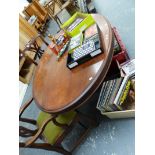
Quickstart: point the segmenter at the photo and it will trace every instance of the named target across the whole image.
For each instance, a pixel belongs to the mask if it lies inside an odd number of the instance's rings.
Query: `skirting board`
[[[28,85],[29,84],[25,84],[20,81],[19,82],[19,106],[21,106],[22,102],[26,92]]]

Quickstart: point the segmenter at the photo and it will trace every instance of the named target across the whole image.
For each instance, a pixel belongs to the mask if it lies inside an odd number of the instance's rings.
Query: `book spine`
[[[100,107],[101,103],[101,100],[102,96],[106,83],[105,81],[102,86],[98,100],[96,108],[100,110],[101,110],[101,105]]]
[[[105,108],[105,112],[106,110],[105,103],[107,102],[105,102],[109,92],[109,88],[111,84],[112,81],[107,81],[104,93],[102,95],[101,106],[104,110]]]
[[[114,104],[113,103],[119,89],[122,82],[122,78],[118,78],[116,81],[116,83],[114,88],[109,102],[109,106],[115,111],[119,110],[118,109],[118,107]]]
[[[125,76],[119,89],[115,99],[113,103],[114,103],[116,106],[118,102],[124,88],[124,87],[126,84],[128,80],[129,76]]]
[[[120,100],[123,94],[127,84],[130,78],[134,76],[134,73],[133,73],[129,75],[127,75],[125,76],[123,82],[125,79],[124,85],[122,81],[122,83],[121,88],[122,86],[121,90],[118,95],[120,96],[116,96],[119,98],[117,98],[117,102],[114,102],[114,104],[119,105]],[[121,106],[120,105],[120,107],[121,107]]]
[[[108,80],[107,82],[104,82],[100,93],[99,101],[97,106],[99,110],[105,110],[103,106],[102,107],[103,103],[102,102],[106,92],[108,84]]]
[[[119,105],[122,105],[126,98],[128,94],[130,88],[131,82],[129,79],[124,90],[122,93],[122,94],[119,101]]]
[[[108,95],[105,102],[105,107],[107,111],[113,111],[113,109],[112,109],[110,105],[109,107],[109,102],[112,92],[113,88],[114,89],[116,82],[116,78],[115,80],[111,80],[111,84],[109,90]]]

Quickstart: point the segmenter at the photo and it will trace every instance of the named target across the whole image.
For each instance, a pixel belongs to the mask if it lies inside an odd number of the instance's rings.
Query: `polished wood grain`
[[[75,68],[71,70],[66,67],[67,53],[58,61],[55,54],[48,50],[44,53],[36,70],[33,83],[33,96],[36,103],[39,107],[42,110],[49,113],[59,113],[76,108],[80,106],[86,102],[97,89],[103,81],[105,77],[109,67],[112,60],[113,52],[113,35],[110,23],[102,16],[98,14],[92,14],[101,31],[102,35],[102,44],[104,48],[104,53]]]

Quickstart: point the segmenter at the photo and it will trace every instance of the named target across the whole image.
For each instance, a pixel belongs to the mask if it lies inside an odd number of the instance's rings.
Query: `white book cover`
[[[122,64],[120,64],[120,66],[122,70],[126,75],[130,75],[134,73],[135,73],[135,59],[133,59],[131,60],[126,62]]]
[[[124,89],[125,89],[126,83],[128,82],[129,78],[133,76],[135,73],[130,74],[132,75],[126,75],[123,80],[118,92],[114,101],[114,104],[117,104],[121,95],[122,94]]]
[[[124,78],[121,85],[119,90],[114,101],[114,104],[117,104],[122,93],[124,89],[124,87],[126,84],[129,78],[133,76],[135,73],[135,59],[131,59],[133,60],[130,60],[124,63],[120,64],[119,63],[119,67],[121,70],[122,74],[120,74],[124,76]]]

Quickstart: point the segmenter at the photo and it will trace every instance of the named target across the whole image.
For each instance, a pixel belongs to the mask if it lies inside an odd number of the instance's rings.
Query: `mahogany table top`
[[[58,62],[56,55],[48,49],[43,55],[36,69],[34,78],[33,83],[33,95],[35,102],[39,107],[42,110],[49,113],[59,113],[64,112],[68,110],[74,109],[80,106],[86,102],[96,90],[100,85],[103,81],[105,77],[113,57],[113,35],[112,31],[111,26],[107,19],[102,16],[98,14],[92,14],[101,31],[102,37],[102,43],[104,47],[104,53],[99,55],[92,59],[86,62],[71,70],[66,67],[67,55],[66,52]]]

